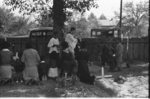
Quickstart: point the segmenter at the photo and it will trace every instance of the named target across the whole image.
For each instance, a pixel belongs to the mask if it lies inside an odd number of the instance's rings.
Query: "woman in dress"
[[[89,56],[87,50],[85,46],[85,42],[83,41],[81,41],[80,47],[79,47],[77,52],[76,50],[77,54],[76,52],[76,58],[78,62],[78,69],[77,76],[79,77],[80,81],[88,84],[94,84],[95,78],[95,76],[94,75],[90,75],[89,69],[88,66],[88,62]]]
[[[9,82],[10,81],[11,81],[12,76],[14,68],[11,66],[13,58],[12,59],[13,55],[12,51],[9,50],[10,44],[8,42],[4,41],[2,44],[2,47],[0,48],[2,48],[0,52],[0,84],[5,84]]]
[[[26,49],[25,49],[21,58],[21,61],[25,63],[25,68],[23,72],[23,77],[27,85],[29,84],[29,85],[33,83],[34,81],[36,83],[39,79],[38,69],[37,65],[38,66],[40,62],[40,57],[38,53],[35,49],[32,48],[32,42],[27,42],[26,45]]]

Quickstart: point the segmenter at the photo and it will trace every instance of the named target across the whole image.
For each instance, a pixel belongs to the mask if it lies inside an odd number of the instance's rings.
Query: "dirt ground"
[[[56,83],[54,81],[50,80],[42,82],[42,84],[37,86],[38,85],[32,86],[21,85],[17,84],[19,85],[13,84],[15,85],[0,86],[0,97],[109,97],[114,96],[108,93],[104,90],[94,85],[89,85],[82,83],[78,81],[77,81],[75,86],[67,88],[58,88],[56,87]]]
[[[107,88],[109,88],[114,91],[115,91],[116,95],[117,93],[116,97],[127,98],[148,98],[149,96],[149,74],[148,76],[149,72],[149,63],[136,61],[132,63],[130,68],[122,67],[122,71],[118,72],[113,72],[113,73],[106,71],[108,70],[106,66],[105,71],[105,75],[112,75],[112,77],[103,79],[99,79],[98,81],[104,86]],[[122,84],[120,84],[114,81],[114,78],[118,77],[119,75],[123,76],[126,79],[124,83]],[[89,69],[93,71],[90,72],[98,71],[96,72],[95,72],[98,76],[100,72],[97,72],[101,70],[97,68],[97,70],[95,67],[95,70]]]
[[[99,81],[94,85],[89,85],[82,83],[79,81],[76,82],[76,85],[68,88],[57,88],[56,83],[52,80],[47,80],[49,81],[44,81],[39,85],[32,86],[28,86],[21,84],[16,84],[4,86],[0,86],[0,97],[122,97],[124,96],[119,96],[103,86],[102,87],[100,83],[99,85]],[[107,71],[107,66],[105,69],[105,74],[108,75],[112,75],[112,77],[110,79],[114,78],[119,75],[121,75],[125,77],[135,77],[142,76],[144,80],[144,77],[148,77],[148,67],[147,63],[135,62],[130,66],[132,67],[128,68],[123,68],[121,72],[114,72],[112,73]],[[91,74],[93,74],[97,76],[100,76],[101,74],[101,70],[99,66],[93,64],[93,66],[89,66],[89,67]],[[146,82],[142,84],[146,86],[147,89],[148,83],[148,79],[146,79]]]

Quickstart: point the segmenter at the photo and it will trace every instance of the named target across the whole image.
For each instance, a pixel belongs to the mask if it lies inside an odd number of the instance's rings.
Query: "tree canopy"
[[[28,14],[32,13],[44,13],[42,12],[47,11],[49,12],[49,16],[52,17],[53,17],[54,23],[54,28],[58,28],[62,29],[64,25],[64,23],[67,19],[67,17],[72,15],[72,10],[76,10],[82,12],[80,13],[84,13],[87,9],[88,10],[92,7],[98,7],[98,6],[95,2],[94,0],[5,0],[4,3],[12,8],[12,10],[13,10],[17,8],[19,9],[19,12],[24,12],[22,13],[30,15]]]
[[[86,38],[87,36],[87,38],[91,36],[90,33],[92,28],[97,28],[101,26],[98,24],[98,20],[96,16],[92,13],[87,17],[87,20],[86,17],[82,16],[78,15],[80,16],[76,15],[79,13],[75,13],[75,16],[78,17],[75,21],[74,19],[69,21],[68,20],[67,29],[68,31],[70,27],[76,27],[77,34],[74,36],[77,36],[79,38]]]
[[[144,2],[140,2],[136,4],[135,4],[132,2],[128,2],[124,4],[123,9],[123,15],[122,20],[123,30],[126,31],[130,31],[130,34],[128,35],[133,35],[138,37],[142,36],[142,35],[141,31],[140,31],[142,27],[146,24],[148,24],[143,22],[147,22],[143,20],[147,20],[148,23],[148,15],[149,13],[148,8],[148,4],[150,4],[146,1],[142,1]],[[119,19],[119,13],[115,12],[116,15]]]
[[[105,15],[104,14],[100,14],[102,15],[98,18],[101,20],[106,20],[107,19]]]
[[[63,32],[62,32],[64,27],[64,23],[67,19],[69,17],[72,15],[72,11],[75,10],[79,11],[79,12],[83,13],[87,10],[88,10],[92,7],[98,7],[98,6],[95,2],[94,0],[5,0],[4,3],[12,8],[12,10],[16,9],[17,7],[19,10],[19,12],[24,12],[22,13],[30,15],[28,14],[32,13],[44,13],[45,11],[48,12],[48,16],[53,18],[53,24],[54,30],[58,32],[60,34],[58,35],[61,40],[63,36]]]
[[[14,15],[10,10],[4,8],[0,8],[0,31],[1,35],[14,34],[18,34],[22,35],[23,34],[27,34],[27,30],[34,25],[32,22],[29,22],[29,19],[23,17],[15,16]]]

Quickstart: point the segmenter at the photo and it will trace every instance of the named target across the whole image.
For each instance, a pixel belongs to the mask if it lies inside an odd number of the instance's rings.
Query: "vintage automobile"
[[[109,36],[117,38],[119,34],[117,33],[119,33],[119,29],[116,27],[101,27],[99,28],[95,28],[91,29],[91,37],[95,38],[99,38],[104,36],[108,37]]]
[[[53,27],[40,27],[38,28],[33,28],[29,30],[29,36],[30,38],[35,37],[51,37],[53,33]]]
[[[53,34],[53,27],[40,27],[36,28],[33,28],[29,29],[28,34],[29,35],[17,36],[11,36],[7,37],[7,41],[9,41],[13,47],[13,51],[15,52],[17,51],[22,52],[25,48],[25,43],[30,40],[33,44],[33,48],[34,48],[39,51],[40,56],[42,56],[48,53],[48,50],[47,45],[49,41]]]

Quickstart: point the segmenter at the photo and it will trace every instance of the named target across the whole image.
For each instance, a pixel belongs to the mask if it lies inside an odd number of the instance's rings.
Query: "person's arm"
[[[1,56],[1,50],[0,52],[0,66],[2,62],[1,61],[2,61]]]
[[[21,58],[21,60],[24,64],[25,60],[25,53],[23,51],[23,54]]]
[[[86,60],[89,61],[89,54],[87,50],[86,53]]]
[[[48,44],[49,49],[51,47],[53,47],[53,38],[51,38]]]
[[[53,47],[55,47],[59,48],[59,43],[60,45],[59,40],[60,39],[57,39],[53,41]]]
[[[39,64],[41,60],[39,55],[37,51],[36,50],[36,55],[37,61]]]
[[[14,52],[10,51],[10,55],[11,59],[10,63],[12,66],[15,60],[13,58],[13,53]]]
[[[74,42],[75,41],[73,35],[69,34],[67,34],[65,40],[67,42]]]

